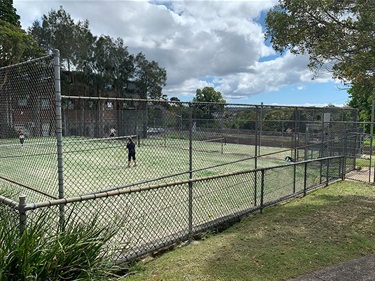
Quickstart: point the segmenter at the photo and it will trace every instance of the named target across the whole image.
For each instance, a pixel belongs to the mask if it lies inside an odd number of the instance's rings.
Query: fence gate
[[[369,134],[352,134],[348,136],[347,141],[356,143],[355,147],[355,151],[348,151],[347,163],[347,167],[351,167],[349,169],[350,171],[346,174],[346,178],[353,180],[374,183],[375,181],[375,175],[374,171],[375,163],[373,155],[374,151],[373,144],[373,137]]]

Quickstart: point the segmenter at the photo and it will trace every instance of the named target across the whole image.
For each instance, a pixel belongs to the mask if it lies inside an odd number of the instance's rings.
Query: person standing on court
[[[21,146],[22,147],[23,147],[25,138],[25,136],[22,130],[19,130],[19,139]]]
[[[110,133],[109,137],[115,137],[116,135],[116,131],[113,127],[110,129]]]
[[[128,167],[130,167],[131,159],[133,159],[134,166],[136,166],[136,158],[135,153],[136,155],[135,146],[135,145],[131,137],[129,137],[128,140],[126,147],[126,148],[128,151]]]

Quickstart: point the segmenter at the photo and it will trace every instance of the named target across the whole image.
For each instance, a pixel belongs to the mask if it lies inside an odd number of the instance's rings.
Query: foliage
[[[204,87],[206,88],[196,90],[196,95],[194,99],[192,100],[195,102],[202,102],[206,103],[209,102],[225,104],[226,102],[223,98],[221,93],[220,92],[216,92],[213,87]]]
[[[82,53],[85,54],[88,48],[92,45],[94,38],[88,28],[89,26],[88,21],[78,21],[76,24],[69,14],[61,7],[58,11],[51,10],[48,15],[43,15],[41,23],[37,19],[28,30],[29,34],[35,38],[41,48],[48,52],[54,49],[59,49],[61,61],[66,64],[67,71],[70,71],[72,65],[77,65],[82,59]]]
[[[207,123],[208,118],[214,120],[213,115],[216,114],[223,114],[224,106],[226,102],[223,98],[221,92],[215,91],[213,87],[205,87],[202,89],[196,89],[196,95],[193,99],[193,102],[198,102],[195,106],[195,110],[194,117],[196,120],[198,126],[203,127],[211,127],[216,125]],[[223,118],[218,118],[221,119]]]
[[[271,43],[275,50],[281,53],[288,49],[295,54],[308,54],[310,59],[310,69],[317,71],[331,64],[333,76],[345,82],[358,85],[351,90],[352,97],[364,95],[363,85],[371,86],[366,93],[368,97],[375,85],[375,6],[371,0],[330,0],[322,1],[308,0],[304,1],[296,0],[279,0],[279,4],[269,11],[266,17],[266,38],[270,38]],[[358,87],[363,89],[357,93]],[[361,105],[356,100],[355,105]],[[360,108],[365,111],[369,108]]]
[[[375,19],[374,6],[372,1],[362,0],[349,0],[341,1],[333,0],[319,1],[309,0],[305,1],[293,0],[280,0],[278,5],[271,10],[267,15],[266,20],[267,28],[266,37],[270,37],[272,45],[278,52],[283,52],[287,49],[296,54],[308,54],[310,57],[310,66],[314,69],[325,64],[327,60],[334,62],[333,69],[334,75],[340,79],[351,81],[360,79],[369,75],[368,71],[374,71],[375,64],[374,47],[375,41],[374,37],[375,23]]]
[[[0,0],[0,20],[7,22],[15,26],[20,27],[20,16],[16,13],[16,9],[13,6],[13,1],[5,0]]]
[[[121,37],[115,40],[108,36],[101,36],[95,41],[93,55],[90,59],[90,63],[92,66],[91,72],[99,74],[96,76],[101,80],[98,84],[100,85],[107,84],[122,93],[124,91],[131,76],[134,71],[134,58],[129,53]]]
[[[371,121],[371,113],[373,100],[375,97],[375,87],[372,83],[370,79],[367,79],[360,82],[354,82],[348,92],[351,99],[348,104],[350,106],[354,108],[359,108],[359,120],[364,121]]]
[[[41,53],[34,39],[23,30],[19,27],[8,22],[0,20],[0,67],[9,65],[17,63],[37,57],[41,55]]]
[[[28,225],[25,231],[20,236],[16,216],[11,216],[11,212],[2,210],[0,214],[0,280],[99,280],[108,279],[114,272],[116,268],[103,253],[103,247],[108,240],[116,233],[117,228],[113,225],[109,227],[100,226],[96,218],[84,224],[70,222],[66,222],[65,231],[51,235],[51,227],[54,223],[51,214],[41,214],[34,220],[32,224]]]
[[[135,68],[136,66],[134,77],[135,81],[137,81],[138,88],[140,89],[141,97],[142,98],[160,99],[162,96],[162,87],[166,85],[167,75],[165,69],[158,66],[157,62],[153,61],[150,62],[146,60],[145,55],[140,52],[135,58]]]

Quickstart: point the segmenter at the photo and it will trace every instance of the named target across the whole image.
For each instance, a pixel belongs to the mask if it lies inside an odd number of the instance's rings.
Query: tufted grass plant
[[[4,204],[0,206],[0,280],[108,280],[115,276],[115,272],[117,269],[106,254],[105,249],[105,245],[117,232],[118,228],[115,224],[108,226],[103,226],[99,225],[97,218],[91,220],[84,223],[72,223],[67,220],[64,226],[64,231],[51,231],[52,219],[52,212],[41,212],[37,215],[32,224],[28,225],[24,232],[20,235],[17,221],[18,217],[8,210],[5,210]]]

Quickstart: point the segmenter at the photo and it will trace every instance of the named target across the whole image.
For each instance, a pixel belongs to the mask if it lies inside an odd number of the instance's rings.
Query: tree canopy
[[[19,20],[20,18],[13,6],[12,1],[6,0],[0,0],[0,67],[6,66],[30,59],[42,55],[34,39],[23,30],[21,28]]]
[[[0,19],[13,25],[16,26],[20,27],[20,16],[16,13],[16,9],[13,6],[13,1],[9,0],[0,0]]]
[[[202,89],[197,89],[196,91],[196,95],[193,99],[194,102],[207,102],[222,103],[226,103],[226,101],[224,100],[222,95],[221,92],[219,92],[215,91],[213,87],[205,87]]]
[[[357,84],[356,88],[351,90],[352,99],[356,97],[357,89],[361,88],[360,96],[364,94],[362,85],[367,85],[366,95],[369,96],[375,85],[375,6],[373,0],[326,0],[322,1],[310,0],[279,0],[279,4],[268,12],[266,18],[266,38],[269,38],[274,49],[282,54],[287,50],[294,54],[308,54],[310,59],[309,67],[316,72],[323,68],[331,70],[334,77],[350,85]]]
[[[78,21],[76,24],[69,14],[62,7],[57,11],[51,10],[48,15],[44,15],[41,22],[35,21],[28,31],[37,41],[40,47],[46,51],[54,49],[60,49],[61,60],[69,73],[72,69],[83,72],[93,84],[100,88],[109,86],[120,95],[124,95],[129,81],[135,84],[140,93],[140,97],[145,98],[158,99],[165,98],[161,91],[166,84],[167,75],[165,69],[160,67],[157,62],[147,60],[144,54],[140,53],[135,56],[129,53],[122,38],[115,39],[109,36],[102,35],[98,37],[92,35],[90,30],[88,21]]]
[[[265,37],[269,38],[274,49],[282,53],[286,50],[290,50],[293,54],[308,54],[310,58],[310,67],[317,69],[329,61],[333,63],[332,71],[335,77],[351,82],[371,76],[375,70],[375,6],[372,0],[327,0],[323,1],[307,0],[303,1],[297,0],[279,0],[279,4],[269,11],[266,17],[267,32]]]

